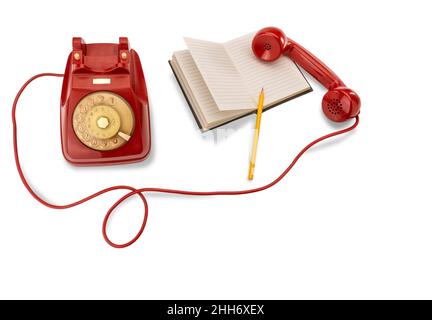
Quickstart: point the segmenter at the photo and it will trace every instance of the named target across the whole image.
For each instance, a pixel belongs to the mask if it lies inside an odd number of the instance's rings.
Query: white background
[[[358,3],[343,1],[107,1],[15,1],[4,3],[0,13],[1,44],[0,99],[0,298],[257,298],[432,298],[431,130],[432,108],[430,97],[431,79],[430,10],[429,1],[363,1]],[[25,171],[36,190],[54,203],[67,203],[112,184],[182,188],[201,190],[248,188],[270,182],[287,166],[295,154],[310,140],[340,127],[327,122],[319,109],[324,90],[309,76],[314,92],[264,113],[255,182],[246,181],[247,169],[255,117],[251,116],[208,134],[200,134],[167,62],[173,51],[185,48],[182,37],[187,36],[223,42],[269,25],[276,25],[323,60],[362,97],[361,124],[355,132],[313,148],[297,165],[287,178],[271,190],[249,196],[200,198],[158,195],[149,195],[150,216],[146,231],[136,244],[126,250],[114,250],[101,237],[101,223],[105,212],[123,193],[118,191],[69,211],[57,212],[36,203],[23,187],[16,172],[12,150],[11,104],[18,89],[31,75],[42,72],[63,72],[73,36],[83,36],[87,42],[116,42],[119,36],[128,36],[132,46],[140,54],[149,90],[153,139],[151,157],[141,164],[104,168],[76,168],[67,164],[61,154],[59,130],[59,103],[61,79],[40,79],[23,94],[18,113],[21,153]],[[117,243],[129,240],[138,229],[142,214],[140,201],[131,199],[112,219],[110,234]]]

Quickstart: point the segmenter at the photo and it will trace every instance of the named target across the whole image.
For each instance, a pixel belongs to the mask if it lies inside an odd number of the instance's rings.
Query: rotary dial
[[[135,120],[133,111],[129,104],[120,96],[110,92],[96,92],[86,96],[80,101],[75,109],[73,116],[73,127],[76,135],[81,142],[94,150],[103,151],[115,150],[128,142],[133,133]]]

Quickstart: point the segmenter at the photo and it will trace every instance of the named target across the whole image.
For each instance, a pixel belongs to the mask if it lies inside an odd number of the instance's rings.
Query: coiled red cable
[[[19,157],[16,111],[18,102],[23,92],[32,81],[39,78],[48,76],[55,77],[63,77],[63,74],[49,73],[43,73],[34,76],[27,81],[18,92],[13,103],[12,111],[13,133],[13,141],[15,161],[19,175],[24,185],[30,194],[41,204],[49,208],[61,210],[71,208],[77,206],[109,192],[116,190],[127,190],[129,192],[123,196],[109,209],[104,218],[102,226],[102,233],[105,240],[109,245],[115,248],[124,248],[130,246],[138,240],[143,232],[147,223],[149,210],[147,201],[144,194],[150,192],[182,195],[195,196],[216,196],[241,195],[255,193],[271,188],[283,179],[293,167],[302,155],[313,146],[318,143],[329,138],[349,132],[356,128],[359,123],[359,117],[357,116],[354,123],[345,129],[339,130],[323,136],[313,141],[304,147],[294,158],[287,168],[275,179],[271,182],[260,187],[250,189],[233,191],[193,191],[158,188],[143,188],[137,189],[130,186],[122,185],[114,186],[103,189],[87,197],[72,203],[65,205],[58,205],[52,204],[46,201],[34,191],[27,181],[22,169]],[[142,224],[137,234],[129,242],[122,244],[117,244],[112,242],[107,235],[107,226],[110,216],[119,205],[133,195],[138,195],[142,200],[144,207],[144,215]]]

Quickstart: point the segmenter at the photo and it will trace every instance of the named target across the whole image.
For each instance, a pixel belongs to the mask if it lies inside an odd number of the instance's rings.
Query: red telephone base
[[[108,165],[136,162],[144,160],[150,152],[151,142],[150,121],[148,99],[144,75],[138,54],[134,50],[130,50],[127,38],[120,38],[119,44],[85,44],[81,38],[73,38],[73,50],[68,59],[66,67],[61,96],[61,131],[62,149],[65,159],[72,164],[81,166]],[[123,126],[127,127],[127,133],[121,132]]]

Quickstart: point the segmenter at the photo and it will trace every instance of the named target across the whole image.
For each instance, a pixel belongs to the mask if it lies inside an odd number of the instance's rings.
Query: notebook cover
[[[187,96],[186,92],[181,83],[171,63],[171,59],[168,62],[179,85],[187,102],[192,113],[200,130],[204,132],[207,131],[203,129],[203,128]],[[301,70],[295,62],[296,66],[309,86],[309,90],[303,92],[293,96],[285,99],[272,106],[265,109],[262,111],[264,112],[282,104],[289,101],[311,92],[313,91],[313,89]],[[219,127],[247,116],[251,114],[256,113],[256,110],[252,110],[252,111],[245,114],[213,127],[212,127],[207,130],[212,130]]]

